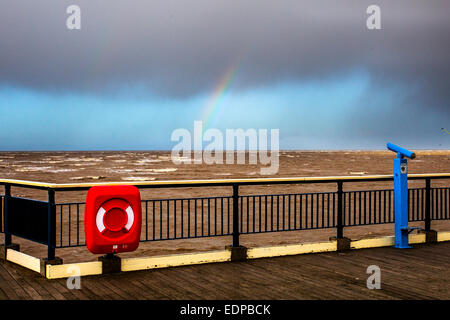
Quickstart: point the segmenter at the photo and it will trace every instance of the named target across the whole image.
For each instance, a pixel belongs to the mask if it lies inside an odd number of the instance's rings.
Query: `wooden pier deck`
[[[188,299],[450,299],[450,242],[428,245],[420,245],[408,250],[400,250],[392,248],[380,248],[348,251],[343,253],[326,253],[251,260],[245,262],[223,263],[95,276],[82,277],[80,290],[69,290],[66,285],[66,279],[52,280],[45,279],[38,274],[11,263],[0,263],[0,299]],[[381,290],[369,290],[366,286],[367,277],[366,270],[369,265],[378,265],[381,269]]]

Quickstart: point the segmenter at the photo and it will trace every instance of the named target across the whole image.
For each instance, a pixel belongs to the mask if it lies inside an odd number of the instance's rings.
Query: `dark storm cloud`
[[[412,83],[419,85],[416,100],[430,107],[449,110],[450,36],[449,0],[430,1],[418,0],[389,1],[385,0],[300,1],[296,0],[266,1],[250,0],[239,1],[211,0],[166,1],[116,0],[26,1],[2,0],[0,14],[0,83],[23,86],[43,90],[77,90],[97,92],[138,84],[158,95],[175,96],[187,96],[209,91],[228,68],[240,60],[240,66],[235,87],[243,89],[290,80],[315,80],[348,72],[354,69],[364,69],[370,73],[376,84],[383,86]],[[78,4],[82,11],[82,31],[70,31],[65,28],[66,9],[69,4]],[[374,3],[381,7],[382,30],[371,31],[366,28],[366,8]]]

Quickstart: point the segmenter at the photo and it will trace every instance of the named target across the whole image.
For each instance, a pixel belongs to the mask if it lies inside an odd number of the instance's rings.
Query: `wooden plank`
[[[328,289],[331,287],[329,283],[330,282],[329,275],[330,271],[325,268],[318,269],[317,267],[313,267],[308,264],[309,257],[305,255],[306,256],[301,256],[301,265],[297,267],[293,265],[291,259],[283,258],[278,258],[284,260],[281,262],[277,262],[266,259],[267,265],[265,268],[265,273],[269,273],[273,268],[273,264],[277,263],[277,276],[288,280],[292,283],[297,283],[309,291],[312,296],[317,297],[325,295],[326,298],[337,299],[347,298],[344,290],[334,291]],[[294,273],[293,270],[297,270],[297,273]]]
[[[93,293],[94,299],[102,299],[109,300],[118,299],[122,299],[122,297],[113,291],[109,289],[107,282],[103,281],[104,276],[95,276],[91,277],[87,277],[82,279],[81,287],[83,291],[86,289]]]
[[[117,277],[111,277],[107,280],[108,284],[108,287],[124,297],[124,299],[130,300],[135,300],[139,298],[140,296],[139,290],[134,286],[130,285],[129,281],[124,280],[124,278],[122,274],[118,274]]]
[[[372,264],[378,265],[381,269],[382,275],[382,290],[388,292],[395,298],[410,299],[428,299],[433,298],[432,291],[427,289],[421,290],[428,283],[423,279],[426,274],[426,269],[416,265],[417,259],[412,254],[414,250],[398,249],[390,248],[388,249],[364,250],[360,251],[358,256],[352,256],[347,259],[367,259],[366,267]],[[400,279],[398,283],[391,280],[393,279]],[[428,261],[428,267],[434,262]],[[409,273],[404,271],[409,269]],[[419,278],[417,274],[421,275]]]
[[[132,278],[134,282],[138,282],[140,286],[146,289],[146,293],[150,295],[151,299],[157,299],[166,300],[171,299],[170,295],[167,294],[158,288],[149,283],[146,283],[145,279],[146,277],[140,274],[142,272],[137,272],[132,274],[136,276]]]
[[[0,300],[4,300],[8,299],[8,296],[5,291],[4,292],[0,286]]]
[[[201,299],[209,294],[205,291],[201,292],[196,290],[192,288],[188,288],[190,282],[185,279],[180,281],[178,277],[176,279],[172,274],[178,274],[182,277],[186,275],[186,270],[172,269],[164,269],[166,270],[161,270],[158,273],[159,280],[163,282],[168,288],[170,290],[173,292],[170,299],[184,299],[185,296],[188,299]]]
[[[72,290],[68,289],[66,283],[62,284],[61,281],[47,281],[46,285],[47,289],[52,295],[55,299],[60,300],[64,300],[68,299],[72,300],[76,299],[76,296],[72,294]]]
[[[152,270],[150,275],[146,277],[144,276],[141,282],[150,287],[154,290],[160,292],[166,296],[170,299],[183,299],[185,298],[190,299],[184,293],[181,287],[177,284],[172,283],[169,278],[163,276],[165,269],[159,270]]]
[[[307,299],[308,297],[303,292],[299,292],[300,289],[307,290],[308,283],[303,281],[302,274],[299,278],[298,274],[293,274],[292,277],[287,277],[280,274],[279,270],[274,270],[270,263],[272,259],[263,259],[255,261],[249,261],[245,269],[240,272],[242,276],[238,281],[249,282],[249,279],[254,286],[248,289],[242,297],[244,299],[252,299],[253,294],[255,299]],[[295,293],[289,292],[288,289],[292,288],[295,285]],[[267,290],[266,285],[272,286],[271,290]],[[247,274],[251,275],[248,277],[244,276]],[[236,283],[235,287],[239,287]],[[302,284],[301,288],[298,284]],[[271,285],[275,283],[278,285]]]
[[[0,263],[0,281],[2,284],[2,289],[8,297],[10,299],[29,299],[29,295],[22,289],[24,288],[19,287],[17,283],[10,275],[4,266],[6,266],[6,264]],[[16,288],[20,288],[21,294],[16,292]]]

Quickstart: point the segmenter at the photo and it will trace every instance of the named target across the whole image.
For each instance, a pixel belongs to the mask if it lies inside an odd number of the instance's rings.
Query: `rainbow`
[[[239,60],[231,66],[220,79],[217,85],[215,86],[213,91],[210,95],[207,102],[205,107],[202,113],[201,119],[203,120],[203,128],[207,129],[211,123],[215,118],[220,106],[222,101],[234,79],[240,64],[240,60]]]

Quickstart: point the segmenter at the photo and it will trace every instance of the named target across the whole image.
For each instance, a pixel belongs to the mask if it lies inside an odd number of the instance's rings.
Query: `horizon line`
[[[22,150],[18,149],[16,150],[0,150],[0,153],[27,152],[34,152],[38,153],[39,152],[173,152],[169,149],[54,149],[56,150],[49,149],[27,150]],[[296,152],[300,151],[307,152],[353,152],[364,151],[389,152],[389,149],[281,149],[277,152]],[[412,149],[422,151],[450,151],[450,149],[446,148],[437,148],[433,149],[421,148],[410,148]],[[269,149],[259,150],[232,150],[222,149],[217,151],[227,152],[228,151],[238,152],[263,151],[273,151]],[[199,150],[190,150],[193,152],[206,151],[203,149]]]

